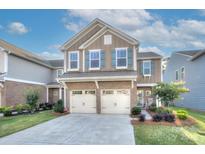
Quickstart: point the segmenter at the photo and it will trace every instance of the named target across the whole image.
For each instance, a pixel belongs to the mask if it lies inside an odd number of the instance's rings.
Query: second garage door
[[[130,114],[130,90],[128,89],[124,89],[122,90],[102,90],[101,93],[101,111],[102,113],[117,114]]]
[[[70,97],[71,105],[71,112],[74,113],[96,113],[96,94],[95,90],[73,90],[75,91],[71,91]]]

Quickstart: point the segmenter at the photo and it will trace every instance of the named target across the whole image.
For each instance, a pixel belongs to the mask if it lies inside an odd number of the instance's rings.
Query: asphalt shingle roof
[[[148,58],[162,58],[162,56],[154,52],[138,52],[137,55],[138,60],[139,59]]]

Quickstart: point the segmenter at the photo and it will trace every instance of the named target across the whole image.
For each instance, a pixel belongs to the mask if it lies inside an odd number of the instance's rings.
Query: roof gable
[[[103,21],[99,19],[96,19],[93,21],[86,27],[81,31],[75,35],[72,37],[74,38],[72,38],[62,45],[61,50],[63,51],[67,49],[73,44],[77,42],[82,36],[80,35],[87,35],[82,33],[86,33],[88,30],[92,29],[93,26],[100,25],[101,27],[101,29],[100,29],[88,39],[79,46],[81,48],[85,48],[83,47],[94,39],[98,37],[98,35],[102,35],[105,32],[109,30],[112,32],[113,32],[119,35],[125,39],[126,41],[130,41],[128,42],[136,45],[140,43],[134,38],[128,35],[123,32],[122,32],[108,24]]]

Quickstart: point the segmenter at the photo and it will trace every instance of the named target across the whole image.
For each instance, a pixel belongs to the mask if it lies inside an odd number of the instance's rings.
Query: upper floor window
[[[89,52],[89,60],[90,58],[89,65],[89,69],[92,70],[100,69],[100,50],[92,50],[90,51]]]
[[[177,69],[176,71],[175,78],[177,82],[179,79],[179,71]]]
[[[104,35],[104,45],[108,45],[112,44],[112,35]]]
[[[60,77],[63,73],[63,69],[58,69],[57,72],[57,77]]]
[[[71,70],[75,71],[73,70],[78,70],[79,68],[79,52],[77,51],[72,51],[74,52],[69,52],[69,70],[73,71]]]
[[[181,69],[181,80],[184,80],[185,78],[185,68],[183,66]]]
[[[120,69],[125,68],[127,68],[127,48],[116,48],[116,68]]]
[[[143,61],[143,75],[146,76],[151,76],[151,61],[149,60],[145,61]]]

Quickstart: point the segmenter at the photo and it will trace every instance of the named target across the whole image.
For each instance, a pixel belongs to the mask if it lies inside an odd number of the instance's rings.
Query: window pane
[[[149,68],[150,68],[150,62],[144,62],[144,67]]]
[[[73,61],[77,61],[78,60],[77,53],[71,53],[70,56],[70,60]]]
[[[91,60],[91,68],[98,68],[99,66],[99,60]]]
[[[126,50],[124,49],[118,49],[117,52],[117,56],[118,58],[122,57],[122,58],[126,57]]]
[[[78,68],[77,63],[78,65],[77,61],[71,61],[70,64],[70,68],[73,69]]]
[[[146,75],[147,74],[151,74],[150,69],[148,68],[144,68],[144,74]]]
[[[91,52],[91,60],[94,59],[99,59],[99,52]]]
[[[126,67],[126,58],[122,58],[124,59],[117,59],[117,66],[120,67]]]

